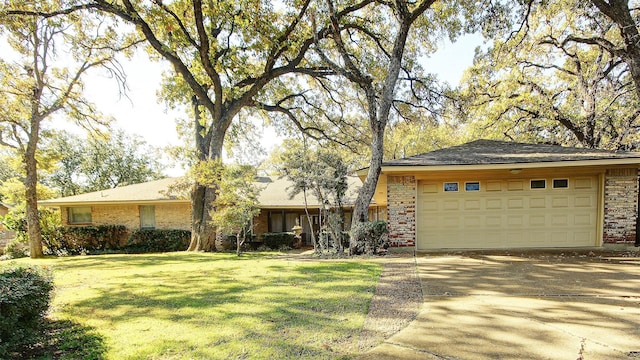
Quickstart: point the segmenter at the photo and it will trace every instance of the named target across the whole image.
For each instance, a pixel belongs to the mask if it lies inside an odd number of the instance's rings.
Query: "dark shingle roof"
[[[530,144],[490,140],[477,140],[468,143],[405,158],[384,162],[382,166],[432,166],[455,165],[476,165],[532,163],[595,160],[638,158],[640,163],[640,153],[620,152],[580,148],[565,147],[554,145]]]

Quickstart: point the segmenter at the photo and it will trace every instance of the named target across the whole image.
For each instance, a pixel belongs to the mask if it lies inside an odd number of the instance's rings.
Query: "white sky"
[[[86,94],[90,101],[94,102],[103,114],[114,117],[113,127],[122,129],[129,134],[136,134],[140,136],[151,145],[158,147],[180,144],[176,130],[176,119],[187,116],[179,109],[167,109],[163,103],[159,103],[156,94],[159,88],[162,71],[170,69],[168,62],[152,62],[148,60],[146,54],[141,51],[131,60],[123,60],[122,64],[127,74],[127,82],[129,87],[128,98],[120,96],[115,80],[109,78],[104,74],[95,73],[84,80],[87,85]],[[443,80],[455,85],[460,81],[463,72],[472,62],[475,48],[483,42],[480,35],[469,35],[460,39],[453,44],[447,41],[443,43],[440,50],[423,65],[427,71],[437,74]],[[269,151],[281,141],[272,129],[265,129],[263,146]],[[175,176],[180,175],[181,170],[173,168],[166,171],[167,175]]]

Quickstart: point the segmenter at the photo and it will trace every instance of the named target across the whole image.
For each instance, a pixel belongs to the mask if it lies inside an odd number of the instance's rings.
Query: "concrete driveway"
[[[640,258],[623,253],[616,254],[587,252],[580,254],[569,251],[563,252],[509,254],[499,253],[419,254],[416,259],[424,297],[424,303],[418,317],[408,326],[362,357],[368,359],[566,359],[574,360],[601,359],[640,359]]]

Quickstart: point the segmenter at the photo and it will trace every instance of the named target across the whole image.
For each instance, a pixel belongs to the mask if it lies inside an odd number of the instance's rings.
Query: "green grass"
[[[357,260],[339,261],[301,261],[273,257],[263,254],[246,254],[241,257],[229,254],[172,253],[149,255],[106,255],[37,260],[21,259],[16,262],[45,265],[53,268],[56,289],[52,306],[52,319],[79,325],[91,336],[99,335],[104,342],[96,342],[105,349],[93,358],[124,359],[282,359],[290,358],[323,359],[353,355],[355,345],[380,273],[380,265]],[[68,346],[72,349],[82,348],[75,343]]]

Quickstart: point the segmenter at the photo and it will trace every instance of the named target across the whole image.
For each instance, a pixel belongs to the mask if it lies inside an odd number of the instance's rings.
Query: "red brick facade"
[[[608,244],[635,243],[636,233],[636,222],[638,206],[638,170],[634,168],[628,169],[611,169],[606,172],[604,188],[604,226],[603,243]]]
[[[392,246],[400,247],[415,246],[416,236],[416,179],[412,176],[393,176],[388,178],[387,189],[387,201],[388,217],[389,239]]]

